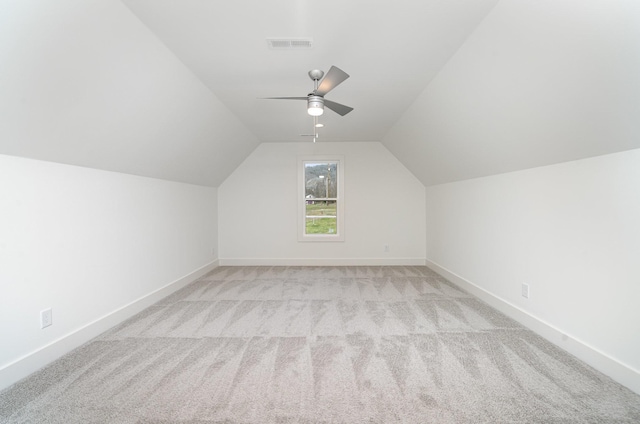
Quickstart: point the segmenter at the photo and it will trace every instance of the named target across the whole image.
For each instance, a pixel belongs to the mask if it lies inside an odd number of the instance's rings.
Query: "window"
[[[343,174],[344,160],[338,156],[324,157],[315,156],[299,158],[299,181],[298,188],[299,192],[298,201],[299,220],[298,225],[298,241],[344,241],[344,226],[343,211],[344,207],[343,190]]]

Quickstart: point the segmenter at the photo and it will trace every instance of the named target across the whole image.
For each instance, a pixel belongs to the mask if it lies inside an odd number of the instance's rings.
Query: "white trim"
[[[573,355],[609,377],[640,395],[640,371],[633,368],[617,360],[582,341],[572,337],[549,323],[527,312],[505,300],[489,292],[431,260],[425,259],[426,266],[506,315],[512,318],[560,348]]]
[[[220,266],[424,266],[426,261],[422,258],[226,258],[220,260]]]
[[[10,386],[83,344],[98,336],[107,330],[133,316],[167,296],[196,280],[218,266],[218,260],[214,260],[198,269],[166,285],[83,326],[34,351],[29,353],[6,365],[0,369],[0,390]]]
[[[297,158],[298,176],[297,196],[298,210],[298,242],[343,242],[345,239],[344,211],[345,211],[344,185],[345,173],[345,160],[344,155],[299,155]],[[307,162],[337,162],[337,219],[337,234],[306,234],[306,205],[305,168],[304,163]]]

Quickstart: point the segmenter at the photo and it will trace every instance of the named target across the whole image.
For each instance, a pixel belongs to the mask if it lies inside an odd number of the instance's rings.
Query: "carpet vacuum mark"
[[[463,291],[426,267],[218,267],[207,275],[77,349],[38,372],[0,393],[0,423],[477,423],[640,423],[640,397]]]

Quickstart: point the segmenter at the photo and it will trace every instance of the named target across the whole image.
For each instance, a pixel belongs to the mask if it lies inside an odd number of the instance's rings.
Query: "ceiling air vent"
[[[289,39],[281,38],[274,38],[270,39],[267,39],[268,44],[270,49],[279,50],[291,50],[310,49],[312,46],[312,39],[304,38]]]

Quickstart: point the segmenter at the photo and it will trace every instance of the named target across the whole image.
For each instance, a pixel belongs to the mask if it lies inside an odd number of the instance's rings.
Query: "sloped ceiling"
[[[188,0],[98,0],[90,2],[78,0],[4,0],[0,17],[0,153],[217,187],[260,142],[309,141],[299,135],[313,130],[303,102],[259,99],[272,96],[304,96],[314,87],[306,72],[337,65],[352,76],[326,96],[356,109],[342,118],[328,110],[321,118],[320,141],[382,141],[426,186],[640,147],[640,58],[640,3],[634,0],[436,0],[362,1],[250,0],[239,2]],[[311,50],[279,51],[268,49],[266,38],[312,38]]]
[[[382,142],[426,185],[430,185],[485,176],[640,148],[640,2],[633,0],[529,0],[501,0],[487,17],[385,136]]]
[[[254,134],[121,3],[113,0],[80,1],[76,0],[37,1],[33,0],[6,0],[0,6],[0,153],[175,181],[212,186],[218,186],[259,143]]]

